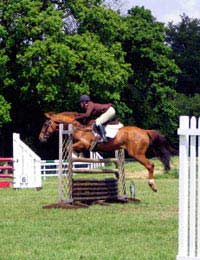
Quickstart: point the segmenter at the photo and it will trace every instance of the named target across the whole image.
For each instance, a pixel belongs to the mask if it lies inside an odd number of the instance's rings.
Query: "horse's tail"
[[[170,170],[170,156],[176,154],[177,154],[177,152],[170,144],[167,138],[159,132],[155,130],[147,130],[147,132],[150,138],[150,143],[155,153],[156,157],[158,157],[163,164],[165,168],[166,171]]]

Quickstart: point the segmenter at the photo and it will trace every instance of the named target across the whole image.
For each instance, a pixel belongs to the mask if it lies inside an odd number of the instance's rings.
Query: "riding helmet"
[[[79,101],[80,102],[89,102],[90,101],[90,97],[87,95],[81,95]]]

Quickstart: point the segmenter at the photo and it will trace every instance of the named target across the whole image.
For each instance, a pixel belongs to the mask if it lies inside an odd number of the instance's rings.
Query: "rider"
[[[103,125],[104,124],[109,120],[110,120],[115,116],[116,112],[111,103],[105,104],[94,103],[90,98],[88,95],[81,95],[79,101],[80,106],[81,108],[85,113],[76,117],[76,119],[83,119],[88,118],[91,116],[97,116],[97,117],[93,126],[93,129],[97,129],[99,133],[103,140],[103,142],[107,142],[107,139],[105,133],[105,129]]]

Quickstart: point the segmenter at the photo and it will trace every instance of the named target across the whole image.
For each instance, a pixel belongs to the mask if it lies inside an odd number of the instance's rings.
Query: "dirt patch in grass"
[[[148,178],[148,171],[146,170],[144,170],[142,171],[126,172],[126,177],[129,179],[133,179],[131,178],[136,179],[134,178],[139,179],[144,179]],[[162,169],[157,169],[154,174],[157,175],[159,175],[164,174],[164,170]]]
[[[126,177],[129,179],[136,179],[134,178],[142,179],[146,179],[148,177],[148,173],[145,171],[140,171],[136,172],[132,173],[134,172],[126,172]]]
[[[134,162],[132,163],[127,163],[125,169],[127,179],[135,179],[133,178],[140,179],[144,179],[148,178],[148,171],[145,167],[141,166],[138,162]],[[154,175],[162,175],[166,174],[164,167],[161,163],[161,162],[157,160],[153,160],[154,166],[155,164],[154,171]],[[177,157],[172,157],[170,162],[171,170],[178,170],[178,168],[179,162]]]

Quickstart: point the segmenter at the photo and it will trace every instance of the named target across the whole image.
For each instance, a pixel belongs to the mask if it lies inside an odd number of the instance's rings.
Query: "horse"
[[[128,155],[132,157],[144,166],[148,170],[149,178],[148,184],[153,191],[157,193],[157,189],[154,178],[154,164],[146,157],[146,153],[149,147],[151,146],[159,160],[162,162],[166,171],[170,171],[170,156],[174,153],[174,149],[169,143],[166,137],[158,131],[153,129],[147,130],[134,126],[124,126],[119,129],[116,136],[105,143],[97,143],[95,150],[98,151],[107,152],[114,151],[121,148],[125,149],[127,151]],[[92,131],[92,126],[90,125],[85,126],[75,119],[78,114],[77,112],[67,112],[57,113],[49,112],[44,114],[47,118],[42,127],[39,136],[39,140],[42,142],[46,142],[51,135],[58,130],[59,123],[69,124],[73,124],[73,150],[79,152],[83,150],[89,150],[96,138]]]

